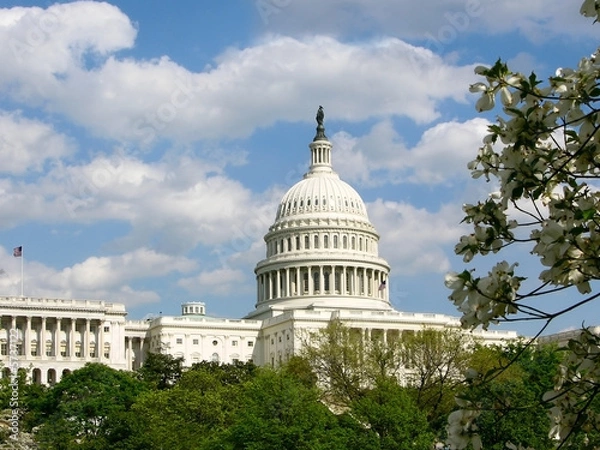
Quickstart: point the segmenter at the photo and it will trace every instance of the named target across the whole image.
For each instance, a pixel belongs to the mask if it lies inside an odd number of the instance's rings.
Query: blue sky
[[[265,254],[262,238],[274,218],[278,200],[306,171],[318,104],[325,107],[327,133],[334,145],[333,162],[335,170],[364,196],[371,220],[381,235],[381,253],[392,265],[390,292],[393,305],[400,310],[456,314],[443,284],[444,273],[465,267],[452,249],[463,232],[461,204],[475,202],[495,189],[493,185],[471,180],[465,164],[473,158],[493,114],[477,115],[467,86],[476,80],[472,68],[502,58],[518,71],[550,75],[559,66],[572,66],[595,49],[599,29],[578,15],[579,2],[545,1],[429,0],[424,3],[405,0],[302,0],[212,1],[133,1],[95,2],[0,2],[0,184],[0,295],[20,295],[20,261],[12,256],[13,246],[24,246],[25,295],[98,299],[125,303],[132,319],[151,314],[178,314],[181,301],[204,300],[211,316],[240,317],[253,309],[255,298],[254,266]],[[571,315],[551,326],[553,331],[578,325],[596,309]],[[483,269],[491,264],[478,258],[473,262]],[[528,334],[534,328],[522,325],[513,327]],[[524,263],[524,270],[534,273],[536,265]]]

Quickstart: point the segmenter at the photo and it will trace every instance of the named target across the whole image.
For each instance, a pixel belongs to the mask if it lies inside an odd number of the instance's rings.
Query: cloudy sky
[[[278,199],[306,172],[318,104],[325,107],[327,133],[334,145],[334,169],[363,195],[371,220],[381,235],[381,253],[392,266],[390,293],[393,305],[400,310],[455,314],[442,278],[447,271],[465,268],[452,251],[461,234],[462,203],[477,201],[496,187],[470,178],[466,164],[474,155],[493,115],[477,115],[468,85],[476,80],[472,69],[479,64],[491,64],[500,56],[518,71],[550,75],[559,66],[573,66],[596,47],[599,29],[578,15],[579,3],[556,0],[427,0],[420,2],[405,0],[257,0],[217,2],[123,0],[110,3],[84,1],[68,3],[0,1],[0,204],[0,295],[21,295],[21,259],[13,257],[13,247],[24,246],[24,295],[106,300],[126,303],[131,319],[153,314],[178,314],[181,301],[204,300],[211,316],[240,317],[252,310],[255,302],[254,266],[265,254],[262,238],[274,218]],[[554,330],[582,324],[578,315],[556,324]]]

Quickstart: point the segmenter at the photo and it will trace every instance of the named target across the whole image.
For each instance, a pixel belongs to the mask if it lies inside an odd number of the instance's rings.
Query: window
[[[330,289],[330,272],[326,271],[324,273],[324,289],[325,291],[329,291]]]
[[[300,237],[298,236],[297,235],[295,239],[295,243],[296,247],[295,250],[299,250],[300,248]]]
[[[108,326],[104,326],[104,332],[108,332],[110,331],[110,327]]]
[[[274,344],[274,340],[272,337],[270,341],[271,343],[272,346]]]
[[[236,340],[232,340],[231,345],[235,347],[238,346],[238,341]]]
[[[213,340],[212,342],[213,346],[217,346],[218,345],[218,341],[217,340]]]
[[[305,235],[304,249],[309,249],[310,245],[309,238],[308,234],[306,237]]]
[[[329,248],[329,237],[330,236],[326,235],[324,237],[324,248]]]
[[[248,347],[253,347],[253,343],[254,345],[253,341],[248,341],[247,343]]]
[[[319,237],[320,236],[316,235],[314,237],[314,249],[319,248]]]
[[[338,237],[339,236],[335,235],[333,237],[333,248],[337,249],[338,247]]]
[[[193,345],[199,345],[199,339],[193,339]]]
[[[183,344],[183,339],[181,338],[177,338],[176,340],[176,344]]]
[[[287,249],[285,250],[290,251],[292,250],[292,242],[291,238],[288,238],[287,241]]]
[[[283,342],[282,341],[282,337],[280,335],[278,339],[279,343]]]

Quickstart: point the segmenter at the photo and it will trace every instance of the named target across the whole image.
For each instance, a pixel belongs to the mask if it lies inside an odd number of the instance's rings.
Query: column
[[[61,318],[57,318],[56,321],[53,346],[54,344],[54,355],[56,359],[60,359],[60,340],[61,322]]]
[[[139,341],[139,362],[137,366],[138,368],[142,366],[144,361],[144,351],[143,349],[145,341],[145,338],[141,337]]]
[[[128,370],[133,370],[132,363],[132,337],[130,336],[131,337],[126,337],[127,345],[127,357],[126,355],[127,362],[127,366]]]
[[[39,353],[41,356],[42,360],[43,360],[47,359],[46,352],[46,341],[47,335],[46,328],[47,324],[47,320],[46,316],[41,318],[42,321],[40,334],[40,338],[38,343]],[[46,370],[42,370],[43,373]]]
[[[101,362],[104,360],[104,347],[105,343],[104,330],[104,322],[101,320],[99,323],[99,327],[98,338],[99,342],[97,342],[97,349],[98,357]]]
[[[280,270],[276,270],[278,271],[275,271],[275,283],[276,281],[275,290],[275,296],[276,298],[280,298],[281,296],[281,274]]]
[[[340,295],[346,295],[346,267],[344,266],[343,265],[341,269],[340,280]]]
[[[303,294],[302,290],[301,281],[301,272],[300,268],[297,267],[295,270],[296,282],[296,295],[299,296]]]
[[[256,280],[257,289],[256,294],[257,302],[259,302],[263,299],[261,298],[260,283],[260,275],[257,275]]]
[[[70,334],[69,339],[69,356],[71,359],[75,357],[75,346],[76,324],[76,320],[75,318],[71,318]]]
[[[269,272],[266,274],[267,278],[267,288],[268,290],[267,295],[267,299],[269,300],[273,298],[272,291],[272,276],[271,272]]]
[[[352,287],[351,285],[353,295],[359,295],[359,294],[358,271],[356,266],[354,267],[353,268],[353,274]]]
[[[312,266],[307,266],[308,282],[308,295],[310,296],[314,295],[314,290],[312,272]]]
[[[31,322],[32,318],[30,316],[26,316],[25,319],[26,319],[26,323],[24,335],[24,350],[26,359],[29,359],[31,356]]]
[[[11,329],[9,330],[8,337],[8,349],[7,351],[10,356],[11,348],[11,347],[15,348],[15,350],[18,343],[19,336],[18,335],[18,331],[16,323],[16,316],[12,315],[14,316],[11,316]]]
[[[89,355],[90,341],[90,319],[85,318],[85,329],[83,342],[82,347],[82,352],[81,354],[84,359],[87,359]]]
[[[290,277],[289,268],[286,268],[285,271],[285,291],[284,295],[285,297],[289,297],[291,296],[290,281]]]
[[[324,293],[324,278],[323,274],[324,274],[323,266],[321,264],[319,267],[319,291],[322,296]]]

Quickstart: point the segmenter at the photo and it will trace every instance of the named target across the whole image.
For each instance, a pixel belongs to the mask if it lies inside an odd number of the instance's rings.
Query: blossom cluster
[[[592,301],[600,294],[593,294],[593,282],[600,279],[600,49],[590,56],[582,58],[576,68],[560,68],[546,80],[539,79],[535,73],[527,75],[512,71],[500,60],[490,67],[478,66],[474,71],[483,78],[469,89],[480,96],[475,106],[479,113],[501,107],[503,114],[491,125],[474,160],[467,164],[472,176],[498,184],[498,192],[479,203],[464,205],[465,222],[472,225],[472,232],[460,238],[454,250],[468,264],[478,255],[497,253],[510,246],[523,245],[542,265],[537,286],[528,286],[528,292],[522,292],[524,277],[515,272],[517,265],[504,261],[497,263],[486,276],[476,276],[474,269],[446,275],[445,284],[452,291],[449,298],[462,314],[461,323],[464,328],[487,327],[502,320],[542,320],[546,323],[582,304]],[[560,378],[554,390],[544,396],[554,422],[550,435],[563,443],[589,429],[600,430],[600,415],[589,406],[600,392],[600,337],[585,328],[578,338],[570,341]],[[448,444],[455,449],[465,448],[470,444],[476,449],[482,447],[477,432],[477,404],[459,404],[461,409],[451,414],[448,423]],[[573,287],[583,297],[562,310],[552,312],[528,305],[528,300]],[[584,0],[579,11],[582,15],[600,22],[600,0]],[[507,448],[518,449],[520,444],[506,443]],[[587,442],[580,442],[580,448],[587,448]]]
[[[594,408],[590,408],[591,403],[597,395],[600,384],[600,338],[593,329],[584,328],[576,338],[570,340],[568,344],[569,351],[568,356],[561,366],[560,374],[552,391],[547,392],[544,396],[544,400],[552,404],[550,411],[554,424],[549,433],[551,437],[561,441],[566,440],[576,429],[585,432],[600,429],[600,415]]]

